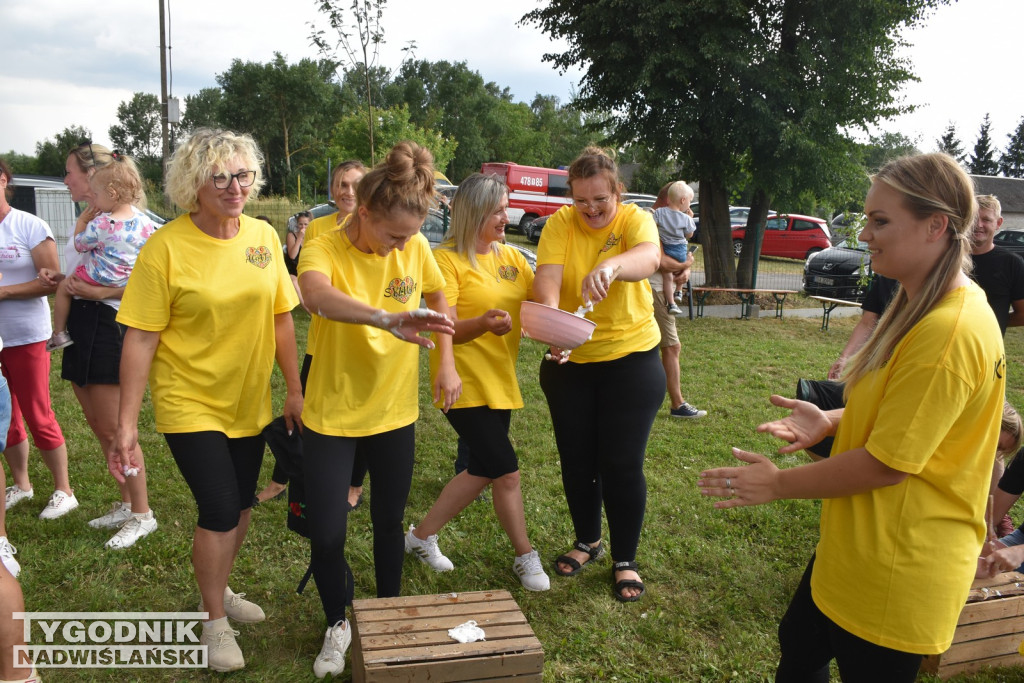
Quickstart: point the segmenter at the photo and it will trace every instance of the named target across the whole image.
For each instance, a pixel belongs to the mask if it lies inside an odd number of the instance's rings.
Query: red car
[[[831,247],[831,237],[827,222],[817,217],[792,214],[786,215],[770,215],[767,219],[761,247],[761,255],[791,258],[803,260],[818,252]],[[732,231],[734,250],[737,257],[741,254],[743,240],[745,236],[745,227],[735,227]]]

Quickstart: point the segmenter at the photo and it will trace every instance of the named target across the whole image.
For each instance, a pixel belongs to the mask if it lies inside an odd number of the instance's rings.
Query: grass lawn
[[[441,548],[456,563],[455,571],[439,575],[411,557],[406,558],[403,594],[426,594],[503,588],[512,591],[545,649],[544,681],[770,681],[777,659],[776,626],[817,540],[818,502],[788,501],[733,511],[715,511],[694,484],[702,468],[731,462],[730,445],[770,454],[779,444],[753,431],[756,424],[782,414],[767,403],[769,393],[792,394],[797,377],[822,377],[849,336],[856,319],[834,319],[829,333],[820,333],[817,318],[749,321],[708,319],[678,321],[684,346],[683,396],[710,414],[698,421],[673,420],[663,408],[654,425],[647,454],[648,508],[638,559],[648,592],[639,603],[621,605],[611,597],[610,561],[606,559],[574,578],[552,577],[552,590],[540,594],[523,591],[511,570],[512,550],[489,505],[475,502],[440,533]],[[195,507],[146,406],[139,429],[149,468],[150,498],[161,528],[129,551],[106,551],[107,531],[89,529],[86,521],[105,512],[117,493],[68,383],[59,379],[58,361],[51,376],[54,402],[68,442],[72,483],[82,508],[49,523],[36,518],[50,491],[50,477],[34,448],[29,463],[37,497],[9,511],[6,524],[23,568],[21,579],[28,611],[191,611],[199,601],[189,562]],[[247,668],[227,676],[192,670],[50,670],[46,680],[95,681],[146,680],[312,681],[312,662],[323,640],[322,610],[312,581],[301,597],[294,590],[308,563],[308,542],[285,529],[286,504],[272,501],[254,510],[250,534],[232,575],[231,586],[263,606],[269,618],[263,624],[237,626]],[[519,370],[526,407],[513,415],[512,434],[520,459],[529,534],[547,564],[573,541],[547,408],[536,379],[541,347],[524,339]],[[423,357],[415,475],[405,521],[415,523],[427,510],[453,472],[455,433],[429,401]],[[369,509],[366,504],[350,516],[348,558],[355,574],[357,598],[374,597]],[[1009,363],[1009,399],[1024,408],[1024,373],[1019,362]],[[1009,359],[1024,356],[1024,334],[1012,329],[1006,338]],[[984,682],[1022,680],[1024,668],[969,678]],[[309,316],[295,313],[301,354]],[[782,467],[804,463],[802,455],[775,457]],[[284,384],[275,376],[275,405],[279,410]],[[260,484],[269,479],[273,459],[268,453]]]

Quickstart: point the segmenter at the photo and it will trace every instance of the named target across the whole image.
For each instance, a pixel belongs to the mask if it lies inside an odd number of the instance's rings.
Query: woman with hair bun
[[[418,416],[418,346],[433,347],[435,343],[419,334],[434,331],[440,364],[433,382],[433,397],[447,411],[462,392],[452,353],[453,325],[443,290],[445,282],[420,229],[433,197],[433,168],[431,152],[411,142],[401,142],[358,183],[355,210],[339,228],[305,245],[299,264],[299,284],[307,307],[321,318],[310,354],[312,358],[302,415],[305,489],[311,548],[311,567],[325,613],[327,628],[322,648],[313,665],[315,675],[341,674],[351,635],[345,612],[353,597],[352,575],[345,557],[348,500],[344,494],[350,483],[356,449],[366,460],[374,493],[369,506],[374,534],[374,563],[378,598],[400,595],[404,547],[403,518],[413,472],[414,426]],[[430,309],[418,308],[421,295]]]
[[[976,570],[976,559],[986,537],[986,504],[1003,413],[1006,366],[1000,329],[983,290],[968,278],[971,231],[976,212],[973,183],[956,162],[945,154],[925,154],[892,160],[872,177],[864,208],[868,220],[859,238],[868,244],[874,271],[899,281],[899,288],[868,341],[849,361],[844,372],[846,408],[824,412],[811,403],[772,396],[772,404],[793,411],[786,417],[756,428],[790,443],[778,451],[791,454],[834,434],[831,458],[781,471],[764,455],[733,449],[733,455],[747,466],[718,468],[703,472],[698,483],[704,495],[723,498],[717,509],[760,504],[779,499],[822,499],[820,540],[779,628],[780,658],[776,681],[829,681],[829,662],[835,658],[842,680],[915,681],[923,655],[942,653],[949,647]]]
[[[591,339],[571,353],[553,348],[540,367],[540,383],[548,403],[560,458],[563,484],[576,539],[571,549],[555,560],[555,573],[571,577],[603,555],[601,510],[607,514],[612,560],[612,594],[617,601],[638,601],[645,591],[636,561],[646,504],[646,482],[643,470],[648,435],[665,396],[666,378],[659,354],[660,330],[654,318],[651,288],[647,279],[660,263],[660,240],[652,215],[632,204],[623,205],[616,163],[600,149],[586,148],[569,168],[568,179],[573,205],[561,208],[548,220],[540,241],[534,291],[537,302],[570,311],[593,303],[589,318],[598,324]]]

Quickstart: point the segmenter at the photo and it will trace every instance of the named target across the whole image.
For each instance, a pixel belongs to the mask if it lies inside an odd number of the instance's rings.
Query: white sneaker
[[[119,501],[111,505],[110,512],[102,516],[89,521],[88,525],[93,528],[109,529],[121,527],[132,516],[130,503]]]
[[[227,586],[224,595],[224,607],[227,617],[240,623],[258,623],[265,620],[265,613],[259,606],[252,602],[244,599],[246,593],[235,593]],[[206,611],[201,597],[197,611]]]
[[[549,578],[542,568],[542,563],[536,550],[534,549],[529,553],[516,557],[513,567],[513,569],[519,577],[524,588],[533,591],[544,591],[549,590],[550,586]]]
[[[46,506],[39,515],[39,519],[56,519],[72,511],[78,507],[79,503],[73,494],[67,494],[59,490],[55,490],[51,496]]]
[[[105,547],[113,549],[121,549],[131,547],[140,539],[148,535],[157,529],[158,525],[151,509],[145,513],[129,513],[129,519],[122,524],[118,532],[106,542]]]
[[[20,572],[20,564],[14,559],[13,555],[17,553],[17,549],[10,544],[6,536],[0,536],[0,560],[13,577],[17,578]]]
[[[5,505],[5,510],[10,509],[22,501],[32,499],[34,495],[34,489],[26,490],[28,491],[20,489],[16,484],[6,488]]]
[[[351,633],[347,619],[327,629],[321,651],[314,661],[313,671],[317,678],[324,678],[327,674],[338,675],[344,671],[345,661],[345,654],[351,643]]]
[[[199,644],[208,646],[207,656],[208,668],[218,672],[226,672],[242,669],[245,664],[243,655],[235,640],[239,632],[232,629],[225,617],[212,621],[210,627],[204,624]]]
[[[431,535],[425,540],[421,540],[413,534],[414,526],[411,525],[405,539],[405,548],[407,553],[414,554],[423,562],[439,573],[455,569],[453,563],[439,551],[437,540],[437,535]]]

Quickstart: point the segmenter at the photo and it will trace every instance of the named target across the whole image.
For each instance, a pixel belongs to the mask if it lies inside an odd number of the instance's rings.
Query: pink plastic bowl
[[[574,349],[589,340],[597,324],[592,321],[559,309],[530,301],[523,301],[520,312],[522,331],[530,338],[560,349]]]

